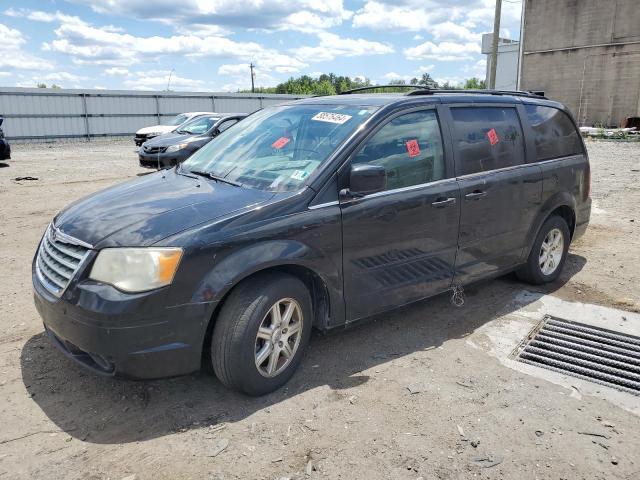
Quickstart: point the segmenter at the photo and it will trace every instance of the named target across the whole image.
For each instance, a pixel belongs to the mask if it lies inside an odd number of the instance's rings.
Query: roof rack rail
[[[356,93],[357,92],[375,89],[392,88],[401,88],[422,89],[427,87],[418,85],[396,84],[388,84],[386,85],[373,85],[360,87],[340,92],[340,95]]]
[[[433,89],[426,87],[420,87],[415,90],[406,93],[407,96],[428,95],[443,93],[450,94],[472,94],[495,95],[507,95],[524,97],[545,99],[544,92],[524,91],[493,90],[469,89]]]

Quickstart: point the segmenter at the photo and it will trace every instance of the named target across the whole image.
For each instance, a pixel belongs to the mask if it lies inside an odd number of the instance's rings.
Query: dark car
[[[143,143],[138,152],[140,166],[148,168],[169,168],[182,162],[188,158],[196,151],[212,140],[217,135],[247,116],[247,114],[209,114],[198,116],[179,127],[175,131],[161,135]]]
[[[286,383],[300,363],[313,329],[328,330],[483,279],[515,271],[521,279],[538,284],[554,281],[563,269],[570,242],[585,232],[590,216],[590,169],[585,148],[572,117],[563,105],[533,94],[492,92],[441,92],[420,88],[406,95],[354,94],[306,99],[258,111],[222,134],[174,169],[145,176],[113,187],[71,205],[56,216],[44,235],[33,262],[35,303],[51,339],[65,354],[100,374],[147,378],[190,373],[208,361],[223,384],[251,395],[265,394]]]
[[[0,117],[0,160],[4,160],[11,159],[11,149],[8,140],[4,137],[4,133],[2,128],[1,128],[4,120],[3,117]]]

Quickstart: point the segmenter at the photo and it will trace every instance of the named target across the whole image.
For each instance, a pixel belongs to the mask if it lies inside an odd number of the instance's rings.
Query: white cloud
[[[82,76],[62,71],[47,74],[39,76],[38,79],[42,81],[59,82],[73,82],[77,83],[89,79],[85,76]]]
[[[161,71],[152,70],[144,72],[134,72],[133,78],[127,78],[123,83],[125,87],[138,90],[162,90],[168,87],[172,90],[192,90],[203,89],[205,86],[205,82],[201,80],[182,77],[174,72],[161,70]]]
[[[317,34],[320,41],[318,45],[313,47],[305,46],[292,50],[298,57],[307,59],[310,62],[315,62],[330,61],[337,57],[351,57],[365,55],[378,55],[392,53],[394,52],[393,47],[387,44],[363,39],[358,39],[344,38],[332,33],[325,32]]]
[[[125,68],[117,67],[113,67],[104,70],[104,73],[109,76],[130,76],[131,74],[129,70]]]
[[[443,39],[453,39],[472,41],[471,35],[477,35],[492,30],[495,5],[495,0],[367,0],[362,8],[355,12],[352,23],[353,28],[368,28],[373,30],[403,32],[423,32],[434,35],[441,34],[436,40]],[[504,28],[510,31],[519,31],[521,3],[505,2],[502,7],[501,21]],[[453,31],[448,31],[443,25],[455,25]],[[428,35],[418,34],[414,40],[421,40]],[[466,33],[460,27],[467,29]]]
[[[353,18],[353,27],[358,28],[369,28],[375,30],[386,30],[417,31],[426,29],[432,22],[432,14],[428,13],[425,9],[417,9],[410,5],[391,5],[376,1],[368,1],[363,8],[356,13]]]
[[[12,75],[10,72],[8,72],[0,71],[0,77],[8,77]]]
[[[214,25],[224,27],[237,27],[270,30],[287,30],[316,31],[337,26],[352,16],[352,12],[345,8],[342,0],[272,0],[268,1],[256,0],[218,0],[214,1],[192,0],[153,2],[146,0],[72,0],[76,3],[90,6],[95,12],[112,15],[116,13],[123,16],[156,21],[179,27]]]
[[[435,65],[433,64],[427,64],[429,65],[420,66],[417,71],[417,72],[421,74],[424,73],[428,73],[432,71],[435,67]]]
[[[0,23],[0,38],[2,42],[2,52],[0,55],[0,68],[4,68],[28,70],[45,70],[53,68],[53,65],[47,60],[34,56],[23,50],[26,39],[24,35],[17,29],[13,29],[5,25]]]
[[[472,32],[467,28],[458,24],[449,21],[442,23],[433,26],[430,31],[436,41],[445,40],[451,40],[471,42],[481,42],[482,33],[476,33]]]
[[[433,59],[441,61],[451,61],[472,60],[474,54],[480,53],[480,44],[471,42],[466,43],[442,42],[438,44],[428,41],[418,45],[404,50],[405,57],[410,60],[423,59]]]
[[[250,73],[250,64],[222,64],[218,69],[217,73],[220,75],[240,75]]]
[[[306,63],[289,55],[284,55],[274,50],[266,48],[255,42],[240,42],[224,37],[200,37],[191,34],[187,35],[158,36],[142,37],[116,31],[110,28],[97,27],[85,22],[75,20],[71,22],[62,21],[54,31],[56,38],[43,44],[43,50],[69,55],[74,63],[111,66],[122,68],[146,61],[151,61],[165,55],[175,55],[193,59],[206,58],[227,58],[254,61],[264,70],[284,70],[294,72],[306,67]],[[117,74],[117,70],[109,70],[108,74]]]

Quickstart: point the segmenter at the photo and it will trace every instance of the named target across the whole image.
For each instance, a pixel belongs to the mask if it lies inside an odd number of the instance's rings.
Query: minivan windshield
[[[181,114],[174,117],[165,124],[168,126],[176,126],[180,125],[185,122],[188,118],[188,116],[183,114]]]
[[[180,126],[180,128],[176,130],[177,133],[184,134],[202,134],[206,132],[211,129],[220,118],[221,117],[207,116],[198,117]]]
[[[251,115],[220,135],[194,154],[183,164],[181,168],[245,186],[262,190],[281,192],[298,190],[304,182],[336,149],[343,141],[375,111],[375,107],[332,105],[319,105],[301,104],[299,105],[277,106],[266,108]]]

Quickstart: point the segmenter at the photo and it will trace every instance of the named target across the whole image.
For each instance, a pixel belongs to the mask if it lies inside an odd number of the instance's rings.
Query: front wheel
[[[216,376],[228,387],[250,395],[262,395],[277,389],[289,380],[299,365],[310,338],[312,323],[312,311],[310,295],[305,285],[296,277],[278,273],[269,273],[256,276],[239,284],[232,292],[221,309],[214,328],[211,349],[212,362]]]
[[[566,259],[570,242],[570,234],[568,226],[566,222],[562,217],[555,215],[546,220],[539,231],[527,261],[527,263],[516,272],[518,278],[529,283],[536,284],[542,284],[551,282],[557,279],[561,272]]]

